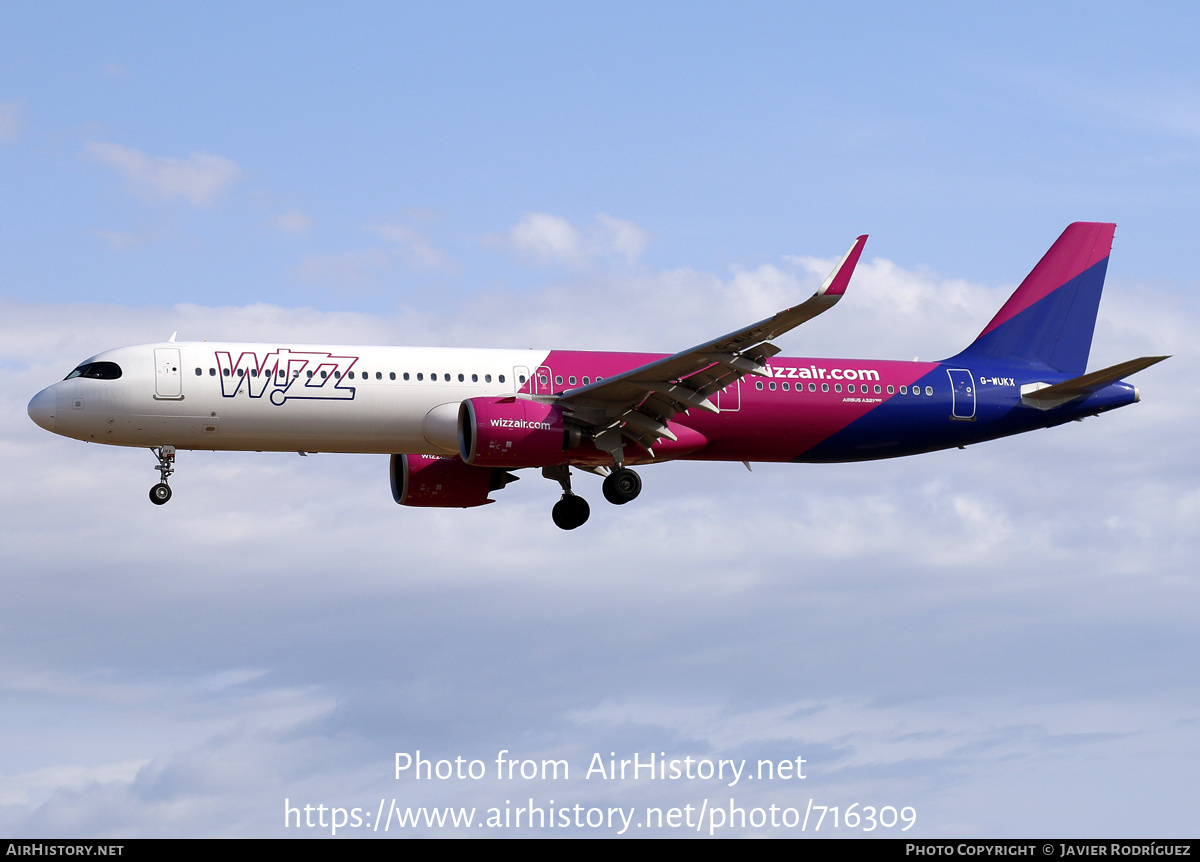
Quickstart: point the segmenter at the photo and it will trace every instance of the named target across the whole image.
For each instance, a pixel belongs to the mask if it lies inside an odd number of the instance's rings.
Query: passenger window
[[[906,385],[902,385],[901,387],[900,385],[900,394],[907,394],[907,387]]]
[[[877,394],[881,394],[881,387],[879,384],[875,384],[877,385],[874,385],[874,393]]]
[[[777,387],[775,381],[771,381],[769,384],[769,388],[771,391],[775,391]]]
[[[786,392],[787,391],[789,391],[789,383],[785,382],[783,383],[782,384],[782,390]]]
[[[211,367],[210,366],[209,372],[209,376],[216,376],[216,369]]]
[[[463,382],[466,380],[465,379],[464,375],[460,373],[459,375],[458,373],[458,380],[459,382]]]
[[[195,372],[196,376],[202,376],[202,369],[199,367],[195,367]]]
[[[472,382],[474,383],[478,382],[478,375],[476,374],[472,374],[471,377]]]
[[[763,382],[761,381],[756,381],[756,389],[761,391],[763,388]]]
[[[486,383],[490,383],[491,381],[491,375],[489,374],[485,374],[484,378]]]
[[[563,379],[561,375],[556,375],[555,378],[555,385],[562,385],[563,381]]]
[[[811,382],[808,384],[808,388],[810,392],[815,392],[817,388],[816,384]]]
[[[223,371],[222,372],[223,376],[228,377],[230,376],[230,369],[226,368],[221,370]]]
[[[888,385],[887,388],[887,393],[890,395],[894,394],[894,386],[892,385]]]
[[[577,380],[575,376],[570,376],[568,380],[569,384],[569,385],[574,386],[576,385]]]
[[[500,383],[504,383],[505,381],[505,376],[502,374],[498,376],[498,382]]]
[[[854,384],[848,384],[847,388],[847,392],[851,393],[855,393],[855,388]]]
[[[417,373],[417,380],[419,381],[423,381],[423,373]]]
[[[821,391],[826,393],[829,392],[829,384],[825,383],[821,383]]]
[[[523,384],[526,382],[526,376],[524,375],[519,375],[519,382]]]
[[[389,379],[394,381],[396,379],[396,375],[395,372],[390,372],[389,375]],[[405,379],[408,379],[408,375],[409,374],[405,373]]]
[[[321,370],[320,373],[320,377],[323,379],[327,379],[328,374],[325,370]]]
[[[840,392],[842,391],[841,384],[835,384],[834,388],[835,392],[841,393]]]
[[[933,389],[930,385],[925,387],[925,392],[927,396],[932,396],[933,394]]]
[[[451,375],[447,373],[448,374],[444,374],[444,379],[447,383],[451,381]]]
[[[589,385],[589,377],[585,376],[581,379],[584,386]]]
[[[546,385],[548,382],[548,378],[544,375],[540,375],[539,377],[539,381],[541,385]]]
[[[306,374],[309,379],[313,378],[314,374],[315,373],[311,370],[307,370]]]

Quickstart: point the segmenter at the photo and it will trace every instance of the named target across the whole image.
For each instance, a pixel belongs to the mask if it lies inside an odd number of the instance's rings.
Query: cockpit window
[[[113,362],[102,361],[84,364],[73,370],[65,379],[69,380],[78,377],[107,380],[114,380],[122,377],[122,371],[119,365]]]

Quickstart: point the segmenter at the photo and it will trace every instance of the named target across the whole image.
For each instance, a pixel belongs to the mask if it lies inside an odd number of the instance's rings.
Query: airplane
[[[1112,223],[1070,224],[977,338],[963,351],[941,362],[784,358],[772,340],[833,307],[844,295],[867,238],[860,235],[815,294],[799,304],[751,325],[672,355],[615,352],[191,342],[168,341],[105,351],[82,362],[65,379],[38,392],[27,406],[32,421],[50,432],[89,442],[151,448],[160,480],[149,491],[153,504],[169,501],[176,453],[180,449],[371,453],[388,454],[392,498],[405,506],[470,508],[494,502],[489,496],[517,478],[513,470],[535,468],[562,487],[562,496],[552,509],[553,523],[568,531],[588,521],[590,505],[573,491],[571,468],[603,477],[602,494],[612,504],[624,505],[639,496],[643,482],[631,466],[674,460],[765,462],[847,462],[897,457],[972,444],[1093,416],[1141,400],[1138,389],[1121,379],[1169,357],[1149,355],[1085,374],[1115,227]]]

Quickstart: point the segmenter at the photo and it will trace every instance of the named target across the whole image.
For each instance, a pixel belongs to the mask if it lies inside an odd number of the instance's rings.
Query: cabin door
[[[959,420],[974,420],[976,409],[975,383],[971,371],[964,369],[947,369],[951,384],[952,398],[952,419]]]
[[[156,375],[155,379],[155,390],[157,398],[168,399],[182,399],[180,364],[180,352],[178,348],[157,348],[154,350]]]

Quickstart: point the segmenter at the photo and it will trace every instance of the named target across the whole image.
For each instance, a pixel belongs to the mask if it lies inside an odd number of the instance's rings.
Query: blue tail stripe
[[[981,336],[953,359],[964,364],[989,360],[1000,360],[1046,366],[1071,375],[1083,374],[1086,368],[1108,262],[1106,257],[987,334]]]

